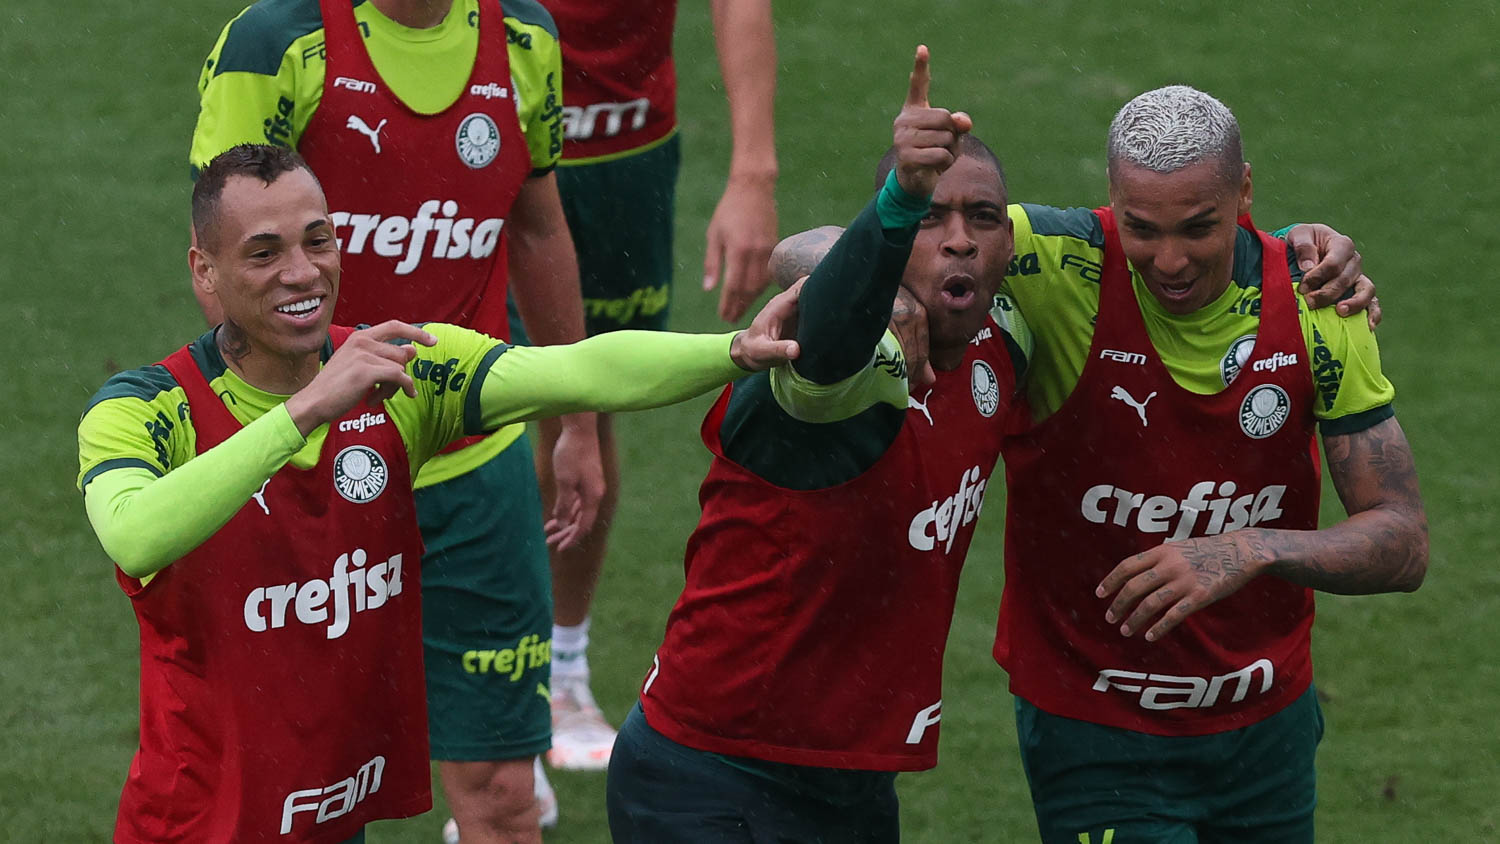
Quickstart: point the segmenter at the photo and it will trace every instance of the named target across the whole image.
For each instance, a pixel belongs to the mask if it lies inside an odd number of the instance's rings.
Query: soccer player
[[[245,144],[207,164],[193,190],[195,245],[188,254],[195,285],[224,315],[224,323],[155,365],[114,375],[92,399],[79,425],[80,485],[91,522],[138,614],[141,639],[141,740],[123,791],[115,842],[361,841],[370,820],[411,815],[431,807],[417,590],[425,574],[410,479],[451,440],[540,416],[591,408],[626,410],[677,401],[796,355],[796,343],[776,337],[796,297],[779,297],[746,332],[717,337],[634,332],[571,346],[520,348],[453,325],[388,322],[362,331],[330,325],[340,285],[340,256],[324,194],[305,162],[284,148]],[[545,641],[471,654],[471,663],[515,673],[546,658]]]
[[[1364,319],[1306,307],[1294,292],[1299,266],[1286,244],[1246,226],[1253,188],[1235,116],[1220,102],[1193,88],[1175,86],[1144,93],[1121,108],[1108,131],[1110,205],[1099,210],[1014,207],[1017,258],[1005,286],[1035,335],[1035,353],[1025,378],[1026,403],[1004,445],[1008,490],[1005,586],[994,653],[1015,692],[1021,752],[1044,842],[1313,841],[1314,756],[1324,725],[1311,682],[1310,640],[1314,589],[1345,594],[1415,590],[1427,570],[1427,526],[1409,447],[1391,406],[1394,390],[1381,371],[1376,342]],[[1320,470],[1314,430],[1320,430],[1328,469],[1349,518],[1319,531]]]
[[[557,180],[578,256],[588,334],[625,328],[662,330],[667,324],[673,272],[674,197],[680,156],[672,43],[677,0],[545,0],[562,36],[564,149]],[[768,284],[766,262],[776,238],[774,117],[776,59],[770,0],[713,0],[712,14],[733,143],[726,186],[707,228],[703,289],[720,288],[719,316],[736,322]],[[553,746],[546,756],[555,767],[603,769],[615,736],[591,694],[588,669],[589,613],[619,495],[617,451],[610,417],[600,416],[598,423],[606,483],[596,528],[571,547],[552,554],[554,611],[552,677]],[[545,495],[552,472],[549,444],[557,426],[543,423],[537,458]]]
[[[704,513],[686,548],[686,585],[642,687],[640,702],[621,727],[608,771],[610,831],[616,842],[816,841],[869,843],[899,839],[894,772],[929,768],[936,763],[942,659],[960,572],[999,450],[1000,428],[1026,350],[1024,325],[990,320],[991,304],[1012,252],[1003,173],[993,152],[969,134],[968,116],[928,106],[928,53],[920,47],[905,105],[895,122],[895,147],[881,164],[879,191],[805,283],[799,314],[797,365],[739,380],[723,393],[703,424],[703,440],[715,457],[700,494]],[[896,288],[904,282],[926,307],[936,381],[912,392],[900,345],[886,329]]]
[[[340,324],[376,323],[393,318],[449,322],[505,338],[507,277],[534,342],[567,343],[584,337],[576,264],[553,169],[562,148],[559,45],[549,15],[532,0],[369,0],[260,0],[231,21],[220,34],[200,77],[201,108],[190,154],[196,167],[234,144],[253,141],[296,147],[308,160],[328,191],[349,277],[334,310]],[[481,441],[466,440],[428,462],[418,480],[418,513],[427,550],[423,600],[432,743],[450,805],[470,844],[483,844],[494,836],[536,835],[536,797],[546,803],[542,820],[555,823],[556,803],[535,760],[549,747],[550,586],[539,491],[523,426],[510,426]],[[592,520],[604,484],[592,414],[567,417],[555,445],[559,494],[552,513],[569,529],[553,534],[559,544],[571,544]],[[518,671],[501,671],[473,655],[535,646],[543,656]]]

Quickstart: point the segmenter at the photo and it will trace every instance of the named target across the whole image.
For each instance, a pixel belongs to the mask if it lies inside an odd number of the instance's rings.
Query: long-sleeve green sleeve
[[[480,376],[479,390],[468,397],[473,409],[465,408],[467,433],[491,430],[509,423],[582,411],[615,412],[648,409],[687,400],[746,374],[729,357],[734,334],[702,335],[644,331],[616,331],[570,345],[537,347],[517,346],[501,348],[499,356]]]
[[[302,447],[305,442],[283,405],[250,423],[215,447],[161,476],[146,467],[130,466],[99,473],[85,488],[85,509],[103,549],[127,575],[142,578],[155,573],[191,551],[217,531]],[[80,439],[89,435],[89,428],[80,427]]]

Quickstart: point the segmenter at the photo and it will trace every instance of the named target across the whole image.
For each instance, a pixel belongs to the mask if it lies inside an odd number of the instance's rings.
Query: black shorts
[[[607,783],[607,806],[611,835],[615,844],[894,844],[899,841],[899,816],[894,773],[796,766],[711,753],[680,745],[650,728],[638,703],[621,726],[611,757]]]

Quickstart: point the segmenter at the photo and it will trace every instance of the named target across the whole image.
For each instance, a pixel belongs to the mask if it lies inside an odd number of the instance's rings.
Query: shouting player
[[[223,323],[158,364],[116,375],[94,396],[79,425],[80,475],[88,515],[138,616],[141,647],[141,740],[123,790],[115,842],[361,842],[366,822],[424,812],[431,804],[417,591],[425,574],[410,481],[425,462],[454,439],[553,413],[650,407],[683,399],[795,355],[796,343],[776,337],[795,296],[774,299],[749,331],[722,337],[636,332],[559,347],[517,347],[453,325],[388,322],[360,331],[330,325],[341,280],[333,221],[319,184],[296,153],[266,145],[245,145],[214,158],[201,173],[192,197],[196,244],[189,254],[195,287],[225,315]],[[484,659],[500,670],[538,661],[544,648],[495,650]]]
[[[1357,594],[1417,589],[1427,565],[1427,528],[1413,464],[1366,319],[1306,307],[1295,293],[1299,264],[1286,244],[1247,225],[1253,190],[1236,119],[1222,103],[1193,88],[1175,86],[1144,93],[1121,108],[1108,131],[1110,206],[1093,211],[1014,208],[1018,260],[1006,286],[1034,332],[1036,351],[1024,385],[1028,401],[1003,447],[1007,471],[1006,574],[995,653],[1015,692],[1021,752],[1044,842],[1312,842],[1315,753],[1324,726],[1311,681],[1312,590]],[[1350,518],[1318,531],[1321,485],[1314,431],[1320,429],[1329,472]]]
[[[621,726],[607,785],[611,831],[616,842],[782,841],[879,842],[899,839],[895,774],[936,764],[942,659],[960,572],[999,450],[1001,431],[994,421],[1006,412],[1024,355],[1025,329],[991,321],[989,311],[1012,251],[1003,174],[994,153],[969,134],[968,116],[929,106],[927,48],[919,48],[906,102],[895,123],[895,147],[882,163],[880,191],[804,284],[798,333],[803,352],[796,365],[738,381],[722,395],[703,424],[704,441],[715,457],[700,494],[704,514],[686,549],[686,585],[641,690],[641,702]],[[927,308],[935,382],[912,393],[901,349],[886,327],[896,289],[904,281]]]
[[[546,0],[560,32],[563,61],[563,152],[557,181],[577,252],[588,334],[628,328],[664,330],[672,295],[674,207],[681,146],[676,113],[676,76],[671,49],[677,0]],[[766,262],[776,238],[774,116],[776,60],[770,0],[713,0],[710,7],[733,140],[727,182],[707,229],[703,289],[720,288],[719,316],[736,322],[768,284]],[[620,495],[618,457],[611,419],[605,414],[597,422],[606,483],[597,526],[573,546],[552,552],[554,612],[552,679],[553,744],[547,759],[560,768],[601,769],[606,767],[615,736],[591,693],[587,656],[592,596],[602,569],[608,534]],[[545,495],[550,489],[552,424],[543,424],[537,458]]]
[[[197,166],[234,144],[256,141],[295,147],[308,159],[327,190],[349,274],[334,311],[341,324],[376,323],[392,318],[449,322],[505,338],[507,280],[535,343],[564,343],[584,337],[577,267],[553,172],[562,146],[559,45],[551,20],[535,0],[260,0],[226,25],[203,69],[191,160]],[[538,485],[523,427],[511,426],[481,441],[467,440],[429,462],[418,479],[418,512],[427,549],[423,599],[432,742],[448,801],[470,844],[536,838],[538,819],[555,822],[556,803],[535,759],[550,746],[550,582]],[[577,541],[593,519],[604,484],[594,417],[568,416],[555,440],[557,495],[554,512],[568,527],[554,539],[564,545]],[[532,646],[543,656],[503,672],[475,657]]]

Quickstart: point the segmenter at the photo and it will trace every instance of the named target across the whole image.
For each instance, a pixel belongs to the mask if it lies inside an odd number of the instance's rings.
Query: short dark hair
[[[1002,196],[1008,197],[1005,175],[1002,163],[990,147],[972,133],[966,133],[960,136],[958,147],[960,157],[971,157],[992,166],[998,177]],[[887,150],[878,163],[875,184],[877,190],[882,187],[897,163],[897,149],[893,146]]]
[[[232,176],[248,176],[258,178],[268,186],[284,174],[297,170],[304,170],[313,175],[311,169],[298,153],[288,148],[265,144],[240,144],[217,155],[198,174],[192,193],[192,219],[195,235],[200,244],[211,242],[218,219],[220,198],[228,181]]]

